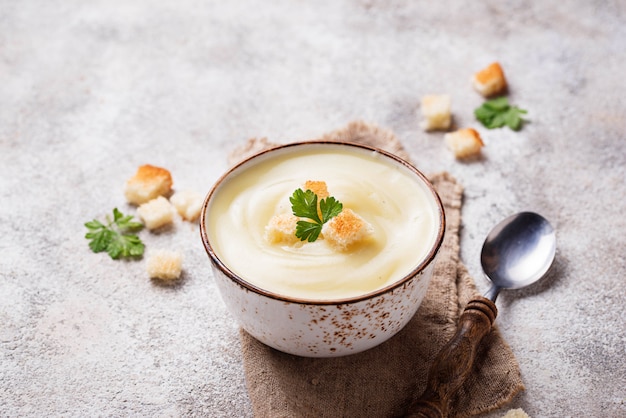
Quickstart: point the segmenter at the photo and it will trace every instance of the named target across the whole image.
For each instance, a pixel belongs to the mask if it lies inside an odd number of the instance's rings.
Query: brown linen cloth
[[[462,188],[448,173],[440,173],[429,177],[441,197],[446,213],[446,235],[427,294],[416,314],[403,330],[386,342],[365,352],[338,358],[304,358],[283,353],[264,345],[242,330],[241,335],[245,375],[254,414],[256,418],[275,417],[392,417],[405,415],[408,404],[424,390],[430,365],[438,351],[454,334],[457,320],[465,304],[478,294],[473,280],[459,259],[459,229],[461,221]],[[516,359],[496,327],[483,341],[473,372],[452,401],[450,417],[466,417],[496,409],[511,401],[516,394],[524,389]],[[407,153],[392,132],[361,122],[352,122],[347,127],[325,135],[322,139],[363,143],[383,149],[408,160]],[[231,154],[230,163],[234,162],[273,145],[264,138],[251,140]]]

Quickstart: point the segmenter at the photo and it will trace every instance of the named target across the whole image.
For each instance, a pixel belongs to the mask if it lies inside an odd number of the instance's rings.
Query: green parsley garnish
[[[491,129],[507,126],[512,130],[517,131],[521,129],[524,120],[521,115],[525,114],[528,112],[515,106],[511,106],[506,97],[499,97],[485,102],[481,107],[475,109],[475,116],[486,128]]]
[[[95,219],[84,224],[89,231],[84,237],[90,240],[89,247],[96,253],[106,251],[112,259],[117,259],[121,257],[134,257],[141,256],[144,251],[144,245],[137,235],[130,234],[127,232],[139,230],[144,227],[142,223],[133,221],[133,215],[124,216],[117,208],[113,208],[113,221],[108,215],[106,225]]]
[[[320,213],[318,213],[318,204],[317,206],[318,197],[313,191],[309,190],[304,191],[298,188],[289,199],[292,205],[293,214],[298,217],[309,219],[311,221],[299,220],[296,226],[296,236],[302,241],[314,242],[318,237],[321,232],[323,225],[332,218],[336,216],[342,211],[343,205],[333,197],[328,197],[319,202]]]

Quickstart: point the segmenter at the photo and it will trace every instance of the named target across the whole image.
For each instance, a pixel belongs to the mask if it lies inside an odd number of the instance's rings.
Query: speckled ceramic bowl
[[[426,293],[432,275],[435,258],[443,241],[445,226],[444,210],[436,192],[425,176],[409,163],[384,151],[357,144],[313,141],[288,144],[262,152],[249,158],[232,168],[218,180],[205,199],[202,210],[200,224],[201,239],[210,259],[215,280],[224,302],[228,309],[246,331],[265,344],[283,352],[306,357],[335,357],[361,352],[384,342],[403,328],[416,312]],[[334,300],[322,300],[292,297],[266,290],[253,284],[245,277],[239,277],[218,255],[208,233],[209,217],[213,208],[213,197],[223,188],[228,186],[229,180],[262,161],[292,152],[303,147],[349,147],[356,152],[376,153],[393,164],[396,169],[408,172],[427,194],[435,222],[436,236],[425,257],[415,261],[414,268],[400,279],[380,289],[353,297]]]

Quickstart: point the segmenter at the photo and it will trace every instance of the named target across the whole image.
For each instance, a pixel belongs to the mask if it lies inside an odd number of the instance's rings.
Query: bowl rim
[[[442,245],[444,239],[446,223],[445,210],[439,195],[428,178],[412,164],[396,155],[377,147],[348,141],[310,140],[306,140],[277,145],[260,151],[245,158],[231,167],[218,178],[206,196],[201,207],[200,224],[200,234],[203,245],[212,263],[216,267],[228,278],[237,285],[262,296],[284,302],[308,305],[318,305],[323,306],[352,304],[384,295],[402,286],[428,267],[434,260]],[[309,299],[281,294],[264,289],[249,282],[232,271],[219,257],[215,252],[209,241],[206,226],[207,209],[212,197],[221,184],[234,172],[254,160],[264,155],[294,147],[302,146],[336,146],[341,147],[345,146],[359,148],[366,151],[376,152],[396,162],[415,174],[424,184],[434,199],[439,223],[435,241],[424,259],[409,272],[400,279],[382,288],[353,297],[336,299]]]

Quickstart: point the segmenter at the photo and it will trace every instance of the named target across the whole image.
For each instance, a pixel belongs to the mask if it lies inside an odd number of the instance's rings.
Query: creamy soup
[[[349,298],[369,293],[389,285],[405,276],[424,260],[436,241],[439,222],[436,200],[429,190],[413,172],[379,153],[358,148],[323,145],[311,147],[289,147],[280,152],[266,155],[253,165],[248,164],[220,184],[213,194],[206,218],[206,228],[210,245],[220,260],[232,271],[246,281],[257,287],[282,296],[314,300],[333,300]],[[325,181],[330,195],[355,212],[373,227],[371,235],[364,241],[346,251],[337,251],[322,238],[312,242],[270,244],[264,237],[265,227],[274,215],[291,212],[290,197],[296,189],[301,188],[307,180]]]

